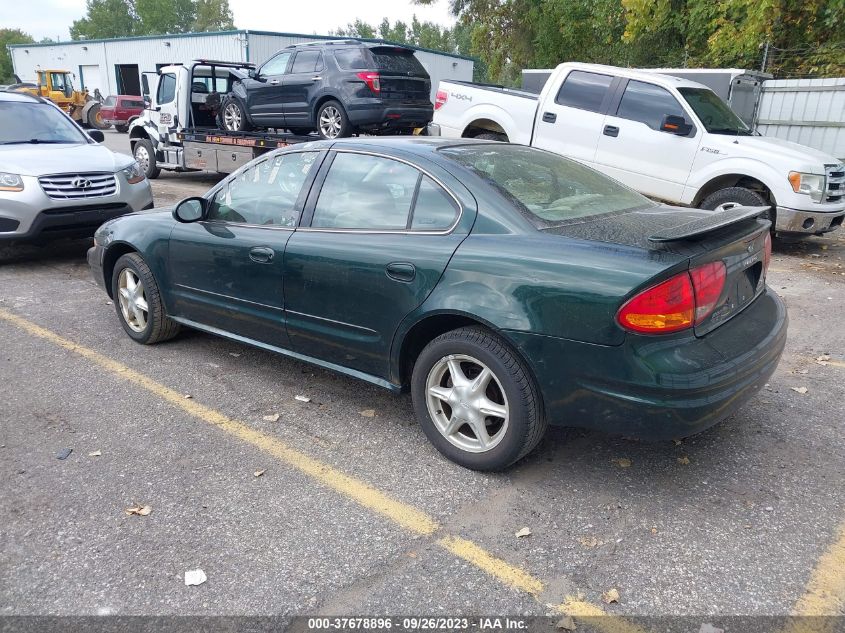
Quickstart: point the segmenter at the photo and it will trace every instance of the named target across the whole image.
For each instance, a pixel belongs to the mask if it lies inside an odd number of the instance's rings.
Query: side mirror
[[[173,217],[178,221],[184,223],[196,222],[204,217],[206,208],[206,199],[199,197],[192,197],[183,200],[177,204],[173,211]]]
[[[666,132],[681,136],[687,136],[692,131],[693,126],[686,121],[684,117],[676,115],[664,115],[661,123],[660,130]]]
[[[89,137],[93,139],[95,142],[100,143],[104,142],[105,138],[103,132],[99,130],[93,129],[95,130],[89,130],[88,133]]]
[[[259,78],[258,77],[258,73],[256,69],[249,69],[248,72],[248,76],[253,79]]]

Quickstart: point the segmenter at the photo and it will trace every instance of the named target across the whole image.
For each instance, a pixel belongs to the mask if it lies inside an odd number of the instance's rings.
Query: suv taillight
[[[447,103],[448,99],[448,93],[443,90],[438,90],[436,94],[434,109],[437,110]]]
[[[623,328],[634,332],[656,334],[676,332],[698,325],[711,314],[719,299],[725,284],[726,270],[724,262],[712,262],[681,273],[657,285],[643,291],[624,304],[617,314],[617,321]]]
[[[380,81],[379,72],[374,72],[366,71],[357,73],[358,77],[363,80],[374,94],[380,94]]]

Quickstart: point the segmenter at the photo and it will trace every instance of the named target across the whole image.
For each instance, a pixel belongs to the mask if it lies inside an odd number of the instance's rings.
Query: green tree
[[[134,3],[129,0],[87,0],[86,7],[87,7],[86,16],[73,22],[70,31],[71,38],[75,40],[82,39],[96,39],[131,36],[136,33],[137,14],[135,12]]]
[[[334,31],[330,31],[329,34],[334,36],[355,38],[372,39],[376,37],[376,35],[374,27],[359,19],[356,19],[354,23],[349,23],[346,28],[339,28]]]
[[[141,23],[137,31],[140,34],[182,33],[192,31],[196,18],[196,4],[191,0],[135,0],[135,10]]]
[[[193,30],[200,32],[210,31],[231,30],[235,28],[233,17],[228,0],[195,0],[195,19]]]
[[[30,35],[18,29],[4,28],[0,30],[0,83],[6,84],[15,83],[11,54],[7,47],[10,45],[31,43],[35,41]]]

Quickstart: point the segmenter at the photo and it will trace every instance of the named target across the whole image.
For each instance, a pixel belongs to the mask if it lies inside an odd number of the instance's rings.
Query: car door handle
[[[556,114],[551,112],[544,112],[542,118],[543,122],[552,123],[556,122]]]
[[[613,126],[608,125],[604,127],[603,134],[607,136],[618,137],[619,131],[619,127]]]
[[[254,247],[249,251],[249,256],[252,261],[259,263],[270,263],[273,259],[275,253],[271,248],[265,247]]]
[[[280,83],[279,80],[273,79],[275,80],[271,80],[269,83],[273,85],[278,85]]]
[[[318,81],[322,79],[322,77],[320,76],[315,76],[310,79],[313,81]]]
[[[405,262],[394,262],[388,264],[386,268],[386,272],[389,277],[395,280],[405,282],[410,282],[415,278],[416,270],[413,264]]]

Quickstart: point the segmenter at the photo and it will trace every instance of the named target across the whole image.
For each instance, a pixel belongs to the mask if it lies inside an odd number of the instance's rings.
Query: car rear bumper
[[[791,233],[818,234],[832,231],[842,226],[845,215],[845,209],[831,212],[817,212],[798,210],[785,207],[776,207],[776,224],[775,228],[776,232]]]
[[[388,102],[378,101],[374,103],[351,103],[347,105],[347,113],[353,126],[361,128],[374,129],[405,129],[425,127],[433,118],[433,106],[430,102],[409,104],[400,102],[395,104]]]
[[[768,290],[737,316],[701,338],[688,335],[671,338],[629,335],[621,346],[602,346],[531,334],[505,332],[530,361],[542,393],[548,419],[553,424],[591,428],[646,439],[681,438],[703,431],[731,415],[763,387],[776,368],[785,346],[788,319],[784,303],[772,292]]]

